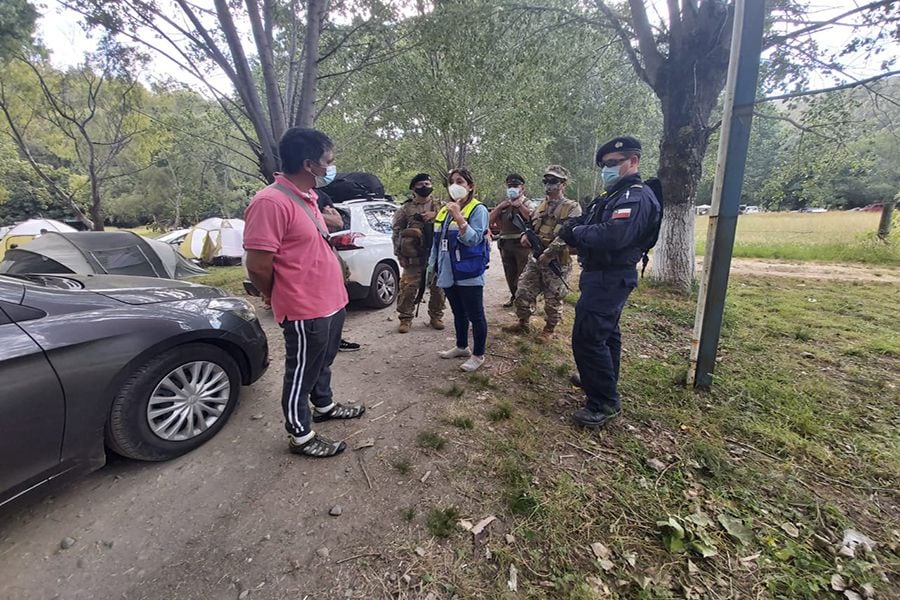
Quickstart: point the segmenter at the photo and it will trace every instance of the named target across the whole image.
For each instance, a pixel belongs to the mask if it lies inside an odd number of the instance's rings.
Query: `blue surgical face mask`
[[[326,171],[324,176],[315,175],[315,186],[318,188],[326,186],[332,182],[335,178],[336,174],[336,165],[330,165],[326,167]]]
[[[601,170],[601,177],[603,181],[605,187],[611,187],[614,183],[620,179],[620,166],[618,165],[614,167],[603,167]]]
[[[517,199],[520,194],[520,192],[518,188],[514,187],[509,187],[506,192],[507,198],[511,200]]]

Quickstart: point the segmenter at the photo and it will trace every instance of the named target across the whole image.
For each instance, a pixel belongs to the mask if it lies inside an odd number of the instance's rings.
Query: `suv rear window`
[[[377,206],[375,207],[367,207],[363,209],[366,215],[370,227],[374,230],[384,234],[392,234],[392,221],[396,208],[388,206]]]

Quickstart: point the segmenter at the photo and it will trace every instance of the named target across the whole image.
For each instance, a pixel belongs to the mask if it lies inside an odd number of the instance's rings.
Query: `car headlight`
[[[247,321],[254,321],[258,319],[255,309],[251,303],[243,299],[232,297],[212,298],[208,303],[208,308],[213,310],[231,313]]]

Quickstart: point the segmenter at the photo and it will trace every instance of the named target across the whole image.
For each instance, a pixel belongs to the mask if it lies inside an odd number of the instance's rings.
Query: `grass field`
[[[834,212],[824,213],[772,213],[741,215],[738,220],[734,257],[797,260],[801,261],[850,262],[890,265],[900,265],[900,233],[896,224],[890,240],[886,242],[877,239],[875,234],[881,213],[851,212]],[[707,216],[698,216],[695,225],[698,256],[704,253],[709,220]]]
[[[900,329],[894,314],[897,286],[739,277],[732,282],[715,384],[710,392],[698,393],[684,387],[695,300],[644,286],[635,293],[623,317],[623,417],[601,434],[593,434],[571,428],[566,418],[580,403],[566,380],[573,366],[565,334],[551,343],[492,332],[493,370],[468,376],[448,398],[445,421],[452,424],[448,448],[463,448],[464,459],[445,449],[459,500],[422,508],[472,519],[498,516],[485,551],[460,529],[447,533],[446,552],[418,573],[439,596],[506,598],[511,565],[518,574],[518,598],[745,598],[816,599],[830,597],[833,575],[862,595],[871,585],[879,598],[897,598],[900,580],[900,394]],[[878,543],[872,553],[857,550],[853,558],[837,554],[846,530],[861,531]]]

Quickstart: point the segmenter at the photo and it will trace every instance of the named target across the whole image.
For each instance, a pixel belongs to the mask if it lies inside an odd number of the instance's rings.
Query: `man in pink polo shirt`
[[[313,129],[291,128],[280,138],[279,149],[283,172],[275,174],[275,183],[259,191],[245,211],[244,247],[247,252],[246,265],[250,280],[260,291],[264,300],[270,303],[276,319],[281,324],[285,341],[285,367],[282,404],[291,452],[311,457],[327,457],[339,454],[346,448],[346,443],[327,440],[314,432],[310,423],[334,419],[359,418],[366,410],[363,405],[344,405],[334,402],[331,387],[331,366],[338,351],[348,298],[340,265],[327,238],[327,226],[318,208],[315,188],[327,185],[335,174],[333,144],[326,134]]]

